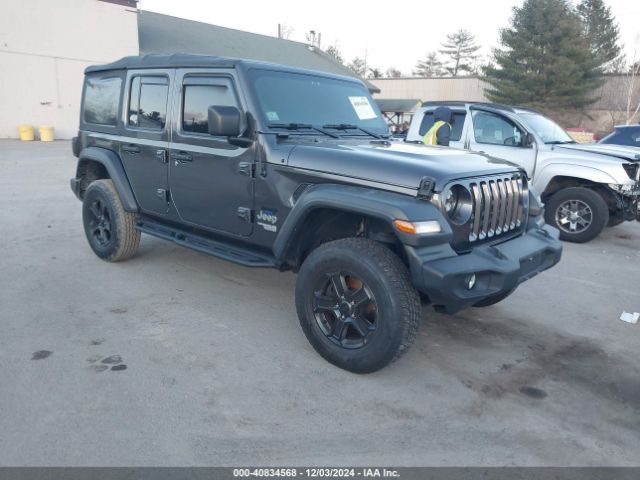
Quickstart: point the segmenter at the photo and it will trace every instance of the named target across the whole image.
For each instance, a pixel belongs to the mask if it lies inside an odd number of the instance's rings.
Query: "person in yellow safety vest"
[[[426,145],[436,145],[449,146],[451,131],[453,123],[453,115],[451,111],[448,107],[437,107],[433,113],[434,119],[433,125],[423,137],[423,143]]]

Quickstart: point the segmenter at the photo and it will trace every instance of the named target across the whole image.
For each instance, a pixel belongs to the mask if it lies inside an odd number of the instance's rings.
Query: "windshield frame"
[[[244,70],[244,82],[247,90],[250,95],[255,118],[259,133],[284,134],[298,136],[324,136],[328,139],[332,139],[319,131],[326,122],[312,123],[306,117],[292,123],[311,124],[313,128],[284,130],[280,128],[271,128],[270,124],[285,123],[291,123],[269,120],[262,108],[260,97],[255,84],[256,72],[270,72],[287,76],[304,76],[329,81],[342,82],[351,86],[361,88],[362,96],[366,96],[371,107],[375,113],[380,124],[378,128],[358,122],[354,125],[370,130],[377,135],[384,137],[389,135],[388,125],[383,115],[364,82],[355,78],[321,72],[301,70],[284,67],[282,69],[257,66],[252,66]],[[354,138],[371,137],[358,128],[343,130],[329,130],[341,138],[350,137]]]
[[[532,111],[531,112],[527,111],[518,114],[518,118],[528,131],[534,134],[541,144],[545,145],[564,144],[576,143],[567,132],[558,123],[546,116],[538,112]],[[547,139],[546,141],[540,133],[538,129],[534,128],[535,125],[528,121],[531,118],[539,118],[559,129],[567,138],[563,138]]]

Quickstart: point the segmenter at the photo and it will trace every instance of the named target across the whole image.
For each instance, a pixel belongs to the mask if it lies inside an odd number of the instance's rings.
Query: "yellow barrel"
[[[19,137],[21,141],[33,141],[34,139],[34,128],[30,125],[19,125],[18,128],[19,133]]]
[[[50,126],[41,126],[39,129],[40,141],[45,142],[49,142],[54,140],[54,128]]]

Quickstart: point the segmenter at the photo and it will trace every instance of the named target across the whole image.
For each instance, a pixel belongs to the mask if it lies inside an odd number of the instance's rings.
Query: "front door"
[[[120,155],[141,209],[144,213],[165,214],[168,210],[168,178],[167,174],[169,141],[169,128],[167,122],[167,112],[170,104],[169,97],[173,71],[155,70],[151,71],[128,72],[125,99],[123,141],[120,145]]]
[[[530,178],[534,173],[536,154],[536,149],[530,145],[525,145],[525,130],[510,119],[498,113],[483,110],[471,109],[472,129],[468,132],[469,144],[469,149],[480,153],[484,153],[493,157],[511,162],[525,169]]]
[[[253,209],[253,166],[255,159],[255,147],[243,148],[231,145],[225,137],[215,137],[208,134],[208,107],[214,105],[234,106],[245,112],[236,91],[233,73],[180,70],[177,74],[174,101],[174,119],[169,158],[169,179],[171,198],[180,217],[186,223],[209,230],[247,236],[252,233]]]

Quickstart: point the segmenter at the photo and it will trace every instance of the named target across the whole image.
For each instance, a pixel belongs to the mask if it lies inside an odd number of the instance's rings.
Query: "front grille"
[[[528,195],[526,180],[522,175],[517,175],[491,177],[480,179],[474,179],[467,184],[472,194],[472,215],[470,221],[470,229],[468,237],[468,242],[476,242],[501,235],[518,229],[522,224],[527,203]]]

